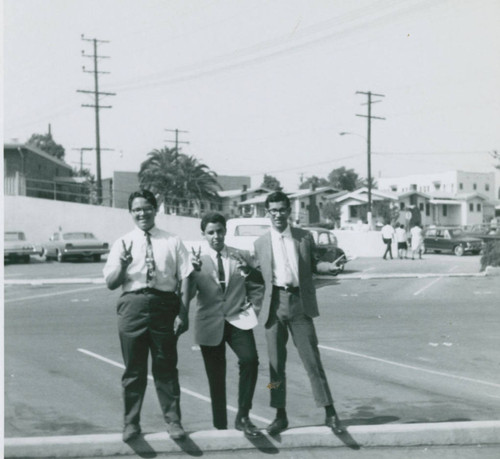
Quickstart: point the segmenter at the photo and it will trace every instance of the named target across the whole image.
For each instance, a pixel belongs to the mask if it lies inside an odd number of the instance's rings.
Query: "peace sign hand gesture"
[[[131,241],[130,246],[127,248],[123,239],[121,240],[122,244],[122,251],[120,257],[120,262],[123,267],[128,267],[132,261],[133,259],[131,252],[132,251],[133,241]]]
[[[199,246],[197,253],[194,249],[194,247],[191,247],[192,254],[191,257],[191,262],[193,266],[193,267],[196,271],[200,271],[202,265],[201,256],[201,246]]]

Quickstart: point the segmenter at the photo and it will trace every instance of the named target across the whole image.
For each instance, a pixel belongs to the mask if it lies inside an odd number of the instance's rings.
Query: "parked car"
[[[335,263],[332,267],[332,274],[335,270],[337,274],[343,271],[345,263],[348,261],[347,257],[344,251],[337,246],[337,239],[333,232],[327,229],[319,227],[303,227],[303,229],[310,231],[317,247],[317,251],[320,261]]]
[[[102,255],[109,253],[109,244],[98,239],[90,232],[56,232],[50,238],[48,242],[43,244],[42,253],[48,259],[55,258],[59,263],[69,258],[78,258],[91,257],[95,261],[100,261]]]
[[[18,260],[29,264],[31,255],[38,255],[41,253],[34,244],[26,240],[24,232],[18,231],[6,231],[4,234],[4,260]]]
[[[476,225],[469,227],[465,227],[463,228],[466,235],[473,237],[480,238],[483,242],[496,241],[500,241],[500,228],[489,226],[491,225],[485,224],[487,225]]]
[[[427,230],[424,237],[424,246],[426,252],[432,251],[437,252],[446,251],[450,251],[456,255],[461,256],[465,253],[479,254],[482,248],[483,243],[480,238],[468,236],[461,228],[434,227]]]
[[[267,218],[235,218],[227,220],[227,231],[225,241],[227,245],[254,252],[253,244],[255,240],[269,230],[271,226],[271,221]],[[310,231],[317,246],[320,261],[333,263],[331,272],[334,274],[343,271],[345,263],[348,261],[343,250],[337,247],[337,240],[333,232],[327,229],[318,227],[303,227],[303,229]]]

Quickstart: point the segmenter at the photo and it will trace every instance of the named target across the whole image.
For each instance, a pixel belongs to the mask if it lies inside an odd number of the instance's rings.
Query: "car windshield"
[[[254,236],[258,237],[262,235],[267,231],[269,230],[270,226],[268,225],[240,225],[235,228],[235,236]]]
[[[20,232],[5,232],[4,235],[4,241],[18,241],[18,240],[22,241],[26,240],[24,233]]]
[[[450,236],[453,237],[461,237],[465,234],[464,233],[462,229],[451,229],[453,230],[449,230]]]
[[[92,233],[84,232],[74,232],[70,233],[67,233],[63,234],[63,239],[66,240],[88,239],[96,239],[94,235]]]

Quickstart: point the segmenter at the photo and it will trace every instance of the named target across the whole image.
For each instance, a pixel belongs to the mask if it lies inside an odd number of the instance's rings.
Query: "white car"
[[[235,218],[227,220],[227,230],[225,239],[225,243],[229,246],[249,251],[249,252],[253,253],[254,249],[254,241],[269,230],[271,226],[270,218],[263,218],[256,217],[252,218]]]
[[[29,264],[30,261],[30,255],[39,255],[40,252],[33,243],[27,241],[24,233],[20,231],[5,231],[4,236],[4,260],[8,259],[11,260],[19,260]]]

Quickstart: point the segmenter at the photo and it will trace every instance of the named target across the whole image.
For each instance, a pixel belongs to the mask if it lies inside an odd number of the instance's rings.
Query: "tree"
[[[93,204],[98,204],[97,190],[97,186],[96,182],[95,177],[90,170],[85,168],[79,169],[73,168],[71,175],[74,177],[80,177],[86,179],[82,184],[82,194],[79,198],[81,199],[74,199],[75,201]]]
[[[267,174],[264,174],[263,181],[261,185],[259,186],[275,191],[281,191],[282,189],[281,185],[279,181],[279,180],[272,176]]]
[[[27,144],[33,145],[52,156],[64,161],[65,152],[65,148],[61,145],[56,143],[53,138],[50,132],[46,134],[34,134],[28,139]]]
[[[329,186],[330,184],[328,180],[324,178],[320,178],[314,175],[310,177],[308,177],[300,184],[299,189],[307,189],[312,187],[316,188],[325,186]]]
[[[338,227],[340,226],[341,214],[341,209],[339,204],[331,201],[326,202],[326,203],[323,208],[323,213],[324,217],[332,222]]]
[[[164,204],[167,213],[171,207],[178,214],[192,214],[195,204],[202,211],[207,201],[214,205],[221,201],[217,191],[221,188],[216,179],[217,175],[204,164],[199,163],[195,157],[180,153],[174,148],[154,149],[148,154],[148,158],[141,165],[139,175],[140,188],[149,190],[159,197]]]
[[[352,169],[346,169],[343,165],[342,167],[332,170],[328,176],[328,180],[331,186],[337,189],[351,191],[356,190],[359,186],[359,177],[357,173]]]

